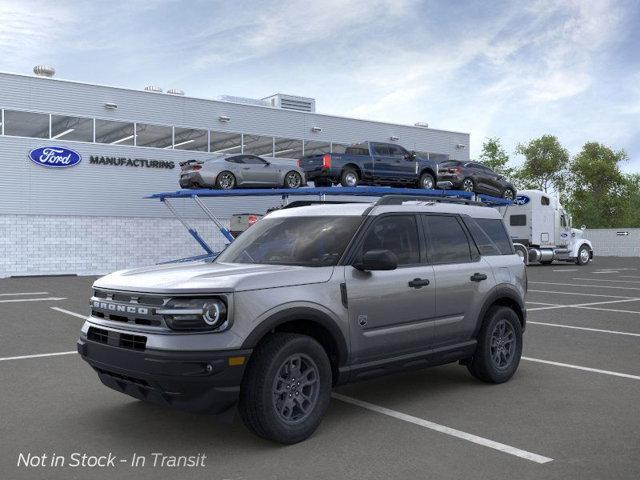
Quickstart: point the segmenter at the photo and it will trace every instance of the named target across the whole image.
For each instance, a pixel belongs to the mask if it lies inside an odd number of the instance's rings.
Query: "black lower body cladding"
[[[81,357],[94,368],[103,384],[115,390],[139,399],[181,410],[197,413],[217,414],[225,411],[236,404],[243,375],[251,350],[190,352],[150,350],[139,351],[98,343],[82,337],[78,341],[77,347]],[[245,357],[241,365],[229,365],[229,357]]]

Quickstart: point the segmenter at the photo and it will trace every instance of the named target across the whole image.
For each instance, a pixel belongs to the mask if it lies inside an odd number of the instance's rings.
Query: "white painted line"
[[[592,273],[594,274],[608,274],[619,273],[619,271],[617,270],[607,270],[603,271],[596,271]]]
[[[575,277],[571,279],[573,280],[592,281],[600,281],[616,283],[632,284],[636,284],[640,283],[640,281],[624,280],[602,279],[603,278],[594,279]]]
[[[523,450],[462,431],[393,410],[346,396],[336,393],[332,393],[332,397],[338,400],[378,413],[433,430],[448,435],[519,457],[536,463],[543,464],[553,461],[553,459]]]
[[[55,301],[66,300],[66,298],[60,297],[47,297],[45,298],[41,298],[19,299],[8,299],[0,300],[0,303],[10,303],[25,302],[46,301]]]
[[[603,311],[609,312],[622,313],[640,314],[640,311],[627,310],[617,309],[601,308],[586,306],[577,306],[574,308],[585,309]]]
[[[562,306],[562,305],[551,303],[538,302],[530,301],[526,301],[526,304],[533,304],[549,306]]]
[[[85,319],[89,316],[88,315],[84,315],[73,312],[62,308],[56,307],[49,307],[53,310],[70,315],[78,318]]]
[[[589,293],[573,292],[569,292],[551,291],[543,290],[529,289],[528,292],[544,293],[553,294],[573,295],[580,296],[590,296],[611,298],[628,299],[636,300],[640,298],[635,297],[623,296],[611,295],[597,294]]]
[[[594,305],[601,305],[615,303],[620,303],[633,302],[640,301],[640,298],[628,298],[621,300],[613,300],[597,302],[584,303],[580,304],[564,305],[554,305],[543,307],[527,308],[527,312],[542,310],[548,310],[562,308],[590,308]],[[617,311],[612,309],[599,309],[597,310],[612,311]],[[625,310],[621,310],[625,312]]]
[[[640,279],[640,276],[634,275],[618,275],[619,278],[629,278]]]
[[[554,305],[550,306],[540,307],[531,308],[527,308],[527,312],[537,311],[542,310],[548,310],[565,308],[569,308],[571,306],[567,305]]]
[[[598,369],[576,365],[563,363],[540,359],[522,356],[521,359],[524,360],[539,363],[557,366],[574,369],[596,373],[606,374],[608,375],[632,379],[636,380],[640,380],[640,376],[617,372]]]
[[[577,284],[560,283],[554,282],[550,282],[530,281],[529,284],[539,284],[554,285],[583,287],[596,288],[606,288],[622,290],[640,290],[640,287],[626,287],[606,285],[597,285],[589,284],[591,285]]]
[[[551,271],[558,272],[570,272],[579,271],[579,269],[554,269]]]
[[[584,327],[580,327],[576,326],[559,324],[531,321],[526,321],[527,325],[531,324],[536,325],[564,328],[588,331],[592,332],[612,334],[631,336],[640,337],[640,333],[636,333],[616,331]]]
[[[59,352],[53,353],[41,354],[29,355],[9,357],[0,358],[0,361],[20,360],[24,359],[39,358],[44,357],[61,356],[66,355],[77,354],[77,351],[73,351]]]
[[[47,295],[50,293],[46,292],[21,292],[17,293],[0,293],[0,296],[17,296],[36,295]]]

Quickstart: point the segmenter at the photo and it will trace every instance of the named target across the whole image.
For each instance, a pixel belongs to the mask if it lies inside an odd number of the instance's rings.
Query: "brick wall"
[[[640,228],[621,228],[617,229],[586,229],[584,237],[592,242],[595,256],[637,257],[640,257]],[[629,235],[620,235],[625,232]]]
[[[65,216],[13,215],[0,215],[0,278],[16,275],[67,274],[103,274],[121,269],[148,265],[168,260],[202,254],[203,251],[178,220],[162,218]],[[194,220],[190,222],[215,250],[223,249],[225,240],[210,221]],[[228,225],[229,220],[220,220]]]

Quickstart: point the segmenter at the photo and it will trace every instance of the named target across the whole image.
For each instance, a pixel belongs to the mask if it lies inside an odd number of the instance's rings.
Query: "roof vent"
[[[271,106],[279,108],[304,112],[315,112],[315,99],[307,97],[302,97],[278,93],[264,99],[262,100],[268,101]]]
[[[416,122],[414,125],[417,127],[425,128],[429,128],[429,126],[427,122]]]
[[[149,92],[160,93],[163,91],[161,87],[152,85],[149,85],[144,87],[144,90]]]
[[[185,94],[186,93],[182,90],[178,89],[169,89],[168,91],[167,89],[167,94],[180,96],[184,96]]]
[[[265,106],[270,106],[270,103],[260,99],[256,99],[245,97],[234,96],[228,95],[222,95],[216,98],[219,100],[227,102],[244,104],[248,105]]]
[[[50,78],[54,76],[55,74],[55,68],[51,66],[43,65],[38,65],[33,68],[33,73],[37,76]]]

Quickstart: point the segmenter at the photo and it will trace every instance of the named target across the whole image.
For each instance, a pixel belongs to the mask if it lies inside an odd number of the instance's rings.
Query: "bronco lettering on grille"
[[[138,307],[119,304],[97,301],[93,301],[93,306],[99,309],[125,313],[146,315],[149,314],[149,309],[146,307]]]

